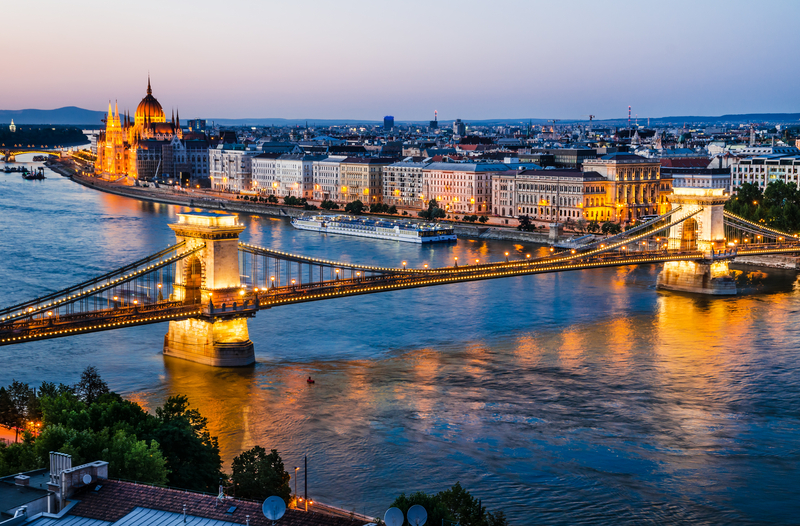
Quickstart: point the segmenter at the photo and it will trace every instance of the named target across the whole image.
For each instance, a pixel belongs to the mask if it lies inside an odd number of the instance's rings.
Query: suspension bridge
[[[656,219],[611,237],[543,257],[506,258],[497,262],[453,262],[452,266],[433,268],[381,267],[307,257],[240,242],[239,237],[244,228],[233,215],[180,214],[178,223],[170,225],[178,238],[175,244],[123,267],[75,285],[0,310],[0,346],[169,321],[169,328],[164,340],[164,354],[216,366],[248,365],[255,361],[253,342],[249,338],[247,323],[258,311],[292,304],[407,289],[538,274],[633,265],[664,264],[658,279],[658,288],[715,295],[736,294],[736,287],[727,265],[735,257],[800,252],[800,238],[730,214],[722,209],[727,197],[716,191],[688,189],[671,197],[673,209]]]

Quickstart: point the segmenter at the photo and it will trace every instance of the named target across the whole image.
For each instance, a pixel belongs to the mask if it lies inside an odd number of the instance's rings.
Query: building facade
[[[435,199],[440,207],[448,211],[472,214],[491,214],[491,206],[492,176],[501,173],[508,171],[508,166],[501,163],[445,163],[437,162],[430,164],[423,169],[423,187],[422,198],[426,204],[430,199]]]
[[[277,195],[282,197],[289,196],[300,198],[312,199],[314,186],[313,181],[313,162],[322,160],[326,156],[318,155],[296,154],[284,154],[277,158],[276,167]]]
[[[249,150],[242,144],[220,144],[215,148],[209,149],[209,177],[212,189],[222,191],[238,193],[243,192],[251,193],[257,191],[257,185],[253,185],[252,174],[252,158],[259,153],[254,150]]]
[[[663,214],[670,208],[666,198],[671,192],[671,186],[666,182],[661,181],[659,160],[647,159],[630,153],[615,153],[593,160],[584,160],[583,170],[597,172],[610,182],[610,192],[614,209],[610,221],[632,223],[644,216]]]
[[[383,193],[383,185],[382,176],[384,167],[392,163],[393,159],[378,158],[346,157],[340,164],[340,199],[345,202],[351,202],[355,200],[360,200],[365,203],[382,203]]]
[[[537,221],[556,222],[576,221],[582,219],[589,221],[606,221],[611,219],[614,208],[609,181],[597,172],[585,172],[577,170],[527,170],[519,172],[509,172],[492,176],[492,211],[494,215],[505,217],[516,217],[526,215]]]
[[[678,187],[685,188],[720,188],[727,192],[730,191],[731,172],[729,168],[713,167],[717,163],[708,158],[700,157],[693,158],[661,158],[661,177],[662,181],[672,180],[672,188]]]
[[[423,177],[423,172],[431,163],[423,161],[414,161],[409,159],[384,166],[383,172],[383,189],[384,203],[400,207],[415,208],[421,209],[427,206],[424,198]]]
[[[789,155],[781,154],[773,154],[741,159],[731,165],[730,170],[730,183],[734,191],[745,182],[757,185],[763,190],[770,182],[781,181],[794,186],[800,188],[800,154]]]
[[[341,163],[348,157],[344,156],[328,156],[323,159],[314,161],[312,167],[314,188],[313,193],[313,199],[320,201],[330,200],[336,202],[340,201],[341,174],[340,176]]]
[[[117,104],[112,111],[110,101],[106,118],[106,126],[97,139],[97,158],[94,171],[99,174],[138,176],[137,157],[138,143],[143,140],[171,141],[175,137],[181,139],[183,135],[179,123],[179,116],[173,114],[172,121],[168,123],[164,112],[158,100],[153,96],[149,78],[148,79],[147,93],[137,107],[132,121],[128,114],[120,115]]]

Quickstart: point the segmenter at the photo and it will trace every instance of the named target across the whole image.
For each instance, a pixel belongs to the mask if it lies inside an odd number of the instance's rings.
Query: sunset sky
[[[4,2],[0,47],[5,57],[0,109],[53,108],[71,105],[104,111],[110,98],[132,111],[145,93],[147,74],[151,73],[154,93],[167,112],[177,106],[182,118],[346,118],[378,120],[389,113],[399,120],[428,120],[437,109],[440,119],[535,118],[614,118],[626,116],[629,103],[640,117],[799,111],[800,1],[595,1],[471,0],[449,1],[318,0],[292,1],[162,1],[29,0]]]

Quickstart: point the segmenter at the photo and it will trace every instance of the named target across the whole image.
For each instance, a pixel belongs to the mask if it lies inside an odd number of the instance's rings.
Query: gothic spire
[[[150,81],[150,76],[148,72],[148,82],[147,91],[147,95],[151,95],[152,93],[152,91]]]

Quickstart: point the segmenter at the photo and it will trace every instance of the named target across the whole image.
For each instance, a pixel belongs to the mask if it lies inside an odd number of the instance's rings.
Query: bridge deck
[[[739,256],[796,253],[800,251],[800,243],[751,245],[732,251],[711,255],[697,251],[657,251],[625,253],[607,252],[594,255],[562,255],[561,259],[545,260],[526,260],[478,265],[431,269],[424,271],[417,269],[412,272],[393,272],[382,275],[345,279],[336,279],[268,289],[249,294],[257,303],[245,309],[250,316],[255,310],[306,302],[407,289],[517,276],[621,266],[656,264],[672,261],[693,261],[730,260]],[[32,341],[189,318],[217,318],[242,312],[229,307],[227,311],[220,307],[212,308],[196,303],[186,303],[174,301],[162,301],[153,304],[112,308],[53,318],[22,318],[0,325],[0,346]]]

